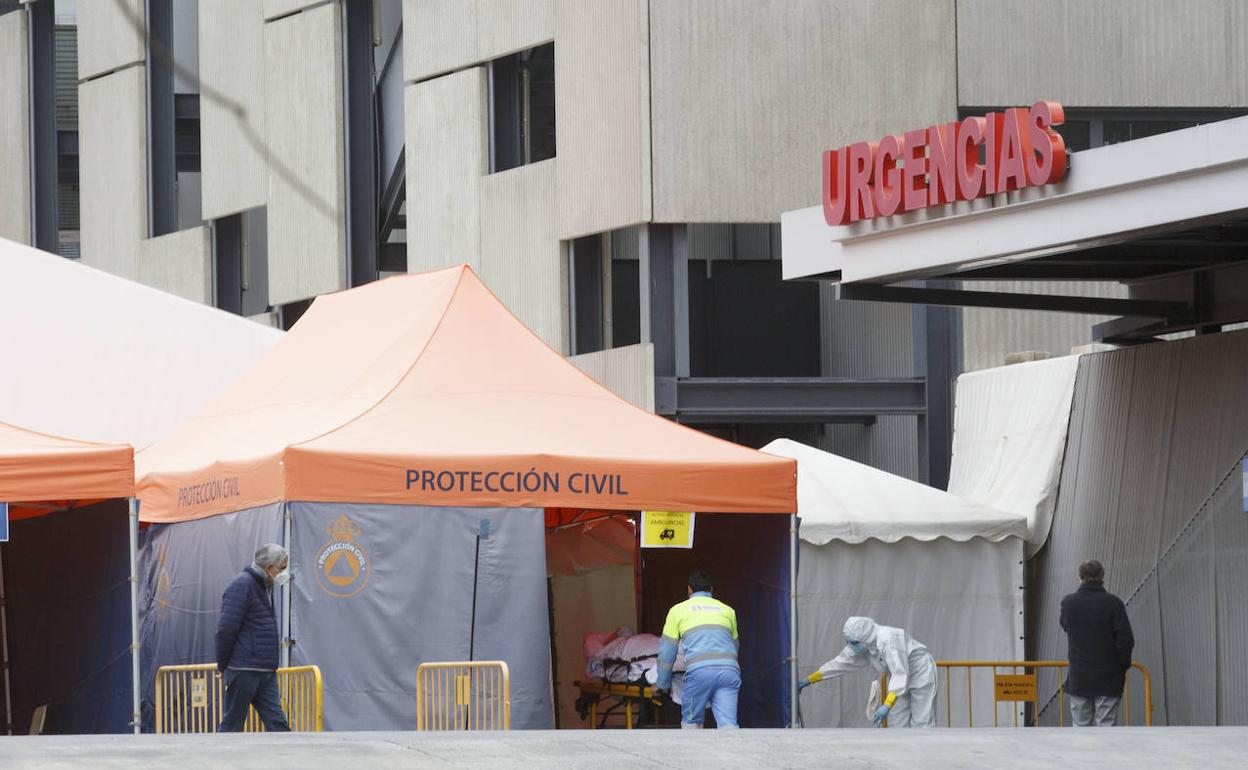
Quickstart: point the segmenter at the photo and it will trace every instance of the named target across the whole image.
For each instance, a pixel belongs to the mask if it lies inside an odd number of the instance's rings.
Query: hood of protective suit
[[[870,649],[874,649],[877,632],[877,625],[875,621],[867,617],[854,616],[847,619],[843,628],[843,632],[847,641],[852,640],[860,642]]]

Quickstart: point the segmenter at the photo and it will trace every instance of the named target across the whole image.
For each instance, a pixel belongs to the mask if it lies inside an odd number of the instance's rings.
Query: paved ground
[[[158,766],[180,770],[204,767],[309,768],[433,767],[660,768],[745,767],[925,768],[1132,767],[1245,767],[1248,763],[1248,728],[1009,729],[859,730],[763,730],[684,732],[674,730],[527,732],[503,734],[336,733],[271,736],[97,736],[0,738],[0,768],[122,767]]]

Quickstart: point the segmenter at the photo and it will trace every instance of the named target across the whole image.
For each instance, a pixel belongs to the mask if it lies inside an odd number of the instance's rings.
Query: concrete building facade
[[[384,0],[77,0],[35,0],[0,16],[0,105],[0,236],[57,250],[57,173],[75,163],[83,263],[265,322],[289,327],[313,297],[401,272],[468,262],[534,332],[640,405],[754,446],[785,434],[942,487],[947,478],[952,380],[961,370],[996,365],[1017,350],[1062,354],[1089,341],[1097,316],[843,301],[826,285],[781,280],[779,215],[819,202],[821,151],[1000,107],[1056,99],[1068,108],[1067,140],[1075,150],[1241,114],[1248,109],[1248,3],[1238,0],[1080,2],[1076,0]],[[48,133],[58,58],[49,55],[54,27],[72,13],[77,29],[77,122],[72,160]],[[1061,285],[1067,294],[1125,297],[1117,283]],[[1052,283],[996,281],[980,288],[1053,293]]]

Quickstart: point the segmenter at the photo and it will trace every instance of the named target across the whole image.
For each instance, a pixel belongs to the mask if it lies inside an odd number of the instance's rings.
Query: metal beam
[[[687,377],[690,371],[689,355],[687,242],[685,225],[651,224],[641,226],[639,235],[640,273],[640,310],[641,342],[653,344],[656,382],[656,411],[661,414],[674,414],[676,405],[666,397],[675,393],[657,385],[662,378]]]
[[[29,103],[31,112],[30,121],[32,242],[35,247],[51,253],[57,253],[59,244],[58,201],[58,148],[59,138],[56,127],[54,69],[55,65],[54,30],[55,22],[53,1],[48,1],[26,4],[29,40]]]
[[[847,379],[843,378],[660,378],[656,389],[674,392],[675,408],[672,414],[683,423],[825,423],[846,422],[869,423],[881,415],[923,415],[926,411],[926,386],[923,378]]]
[[[947,489],[951,462],[953,419],[954,380],[962,370],[962,311],[958,308],[924,305],[913,308],[913,324],[914,372],[926,376],[927,412],[918,418],[920,480],[939,489]],[[930,289],[957,289],[955,282],[928,282]]]
[[[1157,318],[1180,318],[1190,316],[1190,306],[1183,302],[1115,299],[1069,296],[901,287],[872,284],[842,284],[837,287],[839,299],[953,306],[985,307],[1107,315],[1132,315]]]
[[[175,54],[172,43],[172,0],[146,0],[147,60],[146,72],[147,84],[147,132],[148,236],[155,237],[177,231],[176,143],[174,81]]]
[[[376,164],[377,151],[373,73],[373,2],[344,2],[342,6],[343,22],[343,83],[346,175],[348,274],[350,286],[358,286],[378,279],[378,215],[379,185]]]

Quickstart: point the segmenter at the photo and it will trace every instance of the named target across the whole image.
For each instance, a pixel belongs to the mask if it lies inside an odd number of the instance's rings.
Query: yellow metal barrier
[[[155,725],[157,734],[215,733],[224,711],[224,678],[217,675],[215,663],[161,667],[157,672],[155,688]],[[322,677],[318,666],[303,666],[278,669],[276,673],[283,708],[293,732],[319,732],[323,730],[322,695]],[[252,707],[244,727],[245,732],[264,732],[257,711]]]
[[[1019,725],[1019,704],[1033,703],[1033,725],[1038,725],[1040,718],[1038,676],[1039,670],[1055,670],[1058,678],[1057,713],[1059,726],[1065,726],[1066,711],[1063,672],[1070,664],[1066,661],[936,661],[937,668],[944,671],[944,685],[946,726],[952,726],[952,669],[966,669],[967,726],[974,726],[974,706],[972,672],[977,669],[991,669],[993,676],[993,724],[1000,727],[998,703],[1010,703],[1014,727]],[[1152,726],[1152,698],[1151,675],[1148,669],[1138,662],[1133,662],[1130,667],[1139,672],[1144,690],[1144,726]],[[1123,724],[1130,725],[1130,676],[1126,676],[1122,700]],[[882,688],[887,689],[887,674],[881,677]],[[1003,674],[1000,669],[1009,669]]]
[[[417,669],[416,696],[417,731],[462,730],[509,730],[511,710],[509,669],[504,661],[473,661],[469,662],[438,662],[422,663]]]

